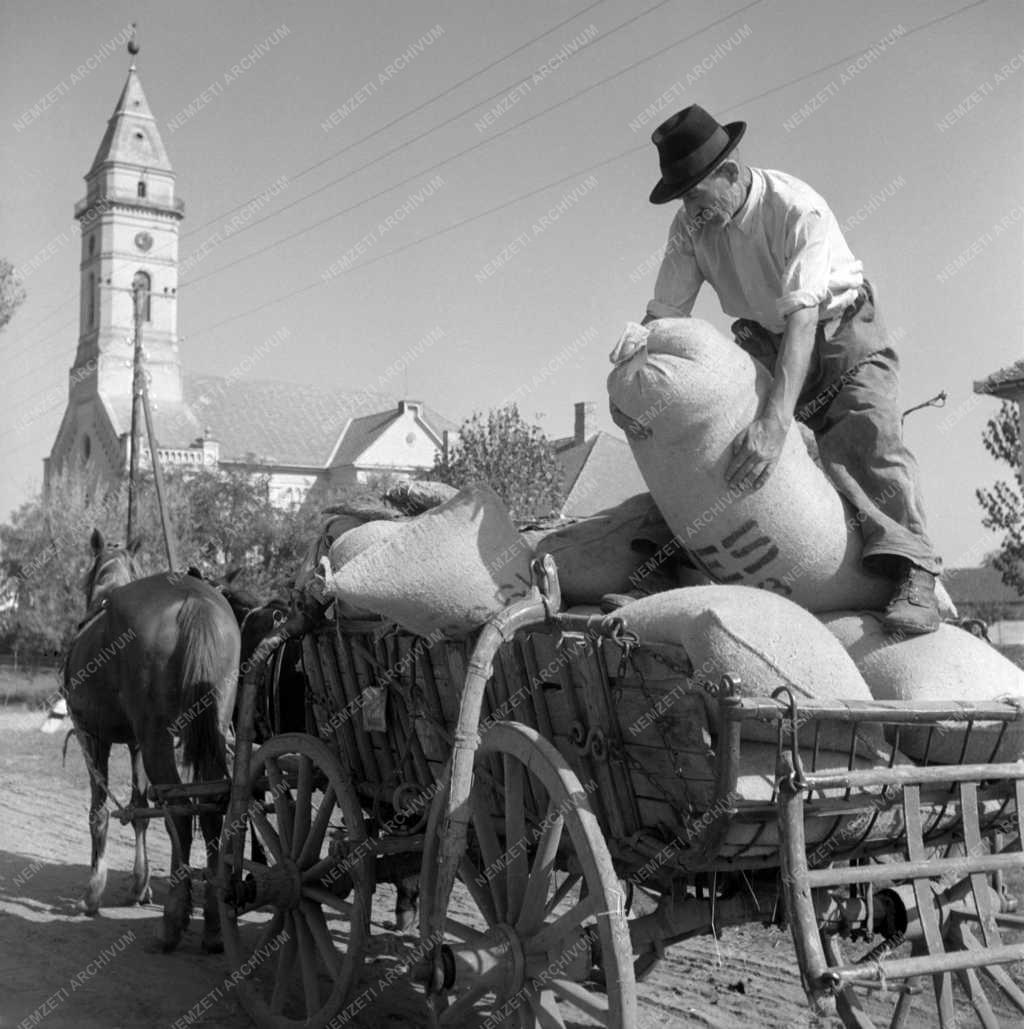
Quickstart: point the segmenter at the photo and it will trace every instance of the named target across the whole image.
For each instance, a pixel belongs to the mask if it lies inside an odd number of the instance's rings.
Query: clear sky
[[[874,285],[889,329],[900,340],[905,407],[947,390],[946,410],[925,409],[907,418],[907,439],[920,458],[933,534],[949,565],[974,564],[997,540],[982,529],[974,489],[1006,473],[987,456],[979,437],[997,402],[972,396],[971,381],[1022,357],[1024,217],[1024,10],[1017,0],[866,0],[854,4],[811,0],[668,0],[447,0],[443,2],[204,2],[8,0],[0,11],[0,254],[21,266],[44,254],[27,278],[28,300],[0,338],[4,402],[0,411],[0,518],[35,490],[62,413],[77,337],[79,243],[71,212],[126,75],[129,58],[116,41],[130,22],[139,22],[138,70],[187,204],[180,258],[197,255],[178,292],[183,361],[193,371],[330,384],[343,391],[371,387],[425,400],[455,421],[512,397],[551,437],[571,433],[573,401],[596,400],[601,427],[617,433],[606,413],[607,355],[627,320],[642,318],[674,207],[646,201],[658,173],[650,131],[675,110],[697,101],[722,119],[749,122],[742,154],[754,166],[782,169],[811,183],[829,202]],[[232,209],[265,193],[243,231],[231,231]],[[708,286],[694,313],[728,328]],[[260,342],[285,327],[289,343],[252,360]],[[435,340],[401,372],[396,363],[430,333]]]

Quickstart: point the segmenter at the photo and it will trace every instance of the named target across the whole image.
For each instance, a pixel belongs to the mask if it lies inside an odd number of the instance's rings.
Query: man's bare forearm
[[[800,395],[806,382],[814,349],[817,324],[817,308],[804,308],[793,312],[787,319],[775,367],[774,381],[766,397],[761,418],[772,418],[785,428],[791,424]]]

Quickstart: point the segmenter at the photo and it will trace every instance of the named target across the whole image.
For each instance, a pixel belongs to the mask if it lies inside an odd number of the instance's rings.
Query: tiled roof
[[[1004,583],[998,570],[985,566],[950,569],[944,570],[942,580],[955,604],[1003,603],[1012,604],[1024,604],[1024,596]]]
[[[183,404],[151,403],[151,409],[156,437],[160,448],[188,448],[202,431],[202,424],[196,417],[193,411]],[[121,435],[131,432],[131,402],[129,397],[120,397],[110,398],[104,395],[103,400],[110,417],[115,435]]]
[[[973,388],[975,393],[990,394],[998,396],[1024,391],[1024,357],[1013,364],[997,371],[981,380],[975,381]]]
[[[352,465],[398,416],[397,410],[393,407],[387,410],[353,419],[346,432],[331,463],[335,466]]]
[[[192,439],[209,429],[211,437],[219,443],[222,461],[245,461],[248,454],[273,464],[324,469],[337,449],[333,465],[351,464],[397,415],[397,401],[388,395],[367,391],[353,393],[334,391],[310,384],[184,374],[184,393],[189,407],[197,422]],[[452,422],[422,404],[422,418],[439,439],[444,430],[456,428]]]
[[[566,496],[561,513],[566,517],[583,517],[615,505],[639,493],[647,492],[648,488],[634,460],[628,444],[623,440],[601,431],[582,443],[577,444],[561,440],[556,442],[556,455],[563,468]]]

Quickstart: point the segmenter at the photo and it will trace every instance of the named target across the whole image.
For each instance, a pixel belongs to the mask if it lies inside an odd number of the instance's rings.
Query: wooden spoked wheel
[[[631,947],[622,894],[603,835],[580,782],[560,753],[533,729],[518,723],[496,723],[487,731],[475,756],[473,783],[468,799],[450,797],[450,784],[436,796],[428,823],[421,881],[423,951],[433,950],[427,927],[434,923],[435,884],[438,878],[439,829],[455,805],[469,799],[471,818],[468,843],[458,874],[469,898],[448,897],[444,920],[444,962],[447,972],[443,991],[429,996],[439,1026],[469,1026],[475,1016],[488,1024],[534,1029],[586,1024],[628,1029],[636,1024],[636,994]]]
[[[253,1020],[264,1029],[325,1026],[342,1008],[358,975],[369,930],[372,879],[362,811],[353,787],[337,758],[321,740],[297,732],[273,737],[252,755],[249,780],[254,790],[266,786],[265,801],[254,798],[242,815],[227,819],[220,849],[220,905],[224,940],[235,987]],[[230,889],[236,856],[245,853],[253,832],[266,853],[266,865],[244,859],[242,881]]]

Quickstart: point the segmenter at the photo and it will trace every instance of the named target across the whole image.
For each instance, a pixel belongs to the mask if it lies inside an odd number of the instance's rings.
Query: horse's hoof
[[[208,938],[205,936],[202,938],[201,945],[203,952],[207,954],[219,954],[224,952],[224,946],[221,936],[218,934],[217,936]]]
[[[100,905],[98,900],[93,900],[88,897],[84,897],[77,901],[75,906],[77,913],[83,914],[90,917],[96,917],[99,915]]]

